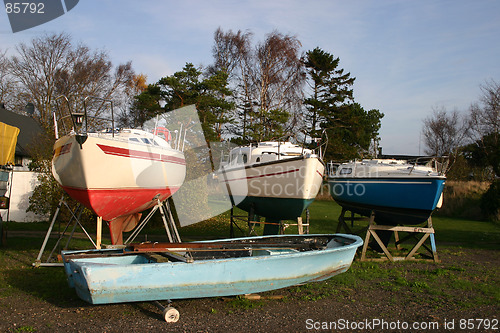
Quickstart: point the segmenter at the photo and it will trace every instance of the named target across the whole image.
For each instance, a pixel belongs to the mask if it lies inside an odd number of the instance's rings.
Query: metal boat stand
[[[304,224],[302,217],[297,217],[296,222],[298,223],[288,223],[284,219],[276,222],[260,221],[261,217],[255,214],[252,207],[247,215],[235,215],[233,206],[230,212],[230,237],[233,238],[235,237],[235,226],[243,235],[250,236],[257,236],[255,229],[256,226],[261,224],[266,225],[273,227],[278,230],[278,234],[284,234],[286,229],[290,226],[297,226],[298,230],[298,234],[309,234],[309,225],[310,216],[309,211],[310,210],[306,209],[306,220]],[[235,221],[242,221],[247,223],[248,227],[248,231],[245,233],[243,229]]]
[[[142,230],[152,217],[157,210],[161,210],[160,211],[169,242],[182,242],[175,223],[168,200],[163,201],[163,202],[156,198],[157,202],[156,205],[152,208],[148,215],[139,223],[134,230],[124,242],[124,244],[128,244],[134,241],[137,236]]]
[[[388,260],[392,261],[401,260],[424,260],[436,262],[439,262],[436,247],[434,235],[435,232],[432,224],[432,220],[431,216],[426,222],[426,227],[395,226],[393,225],[379,225],[375,223],[375,213],[372,211],[369,222],[368,230],[367,230],[360,261],[381,261]],[[402,257],[396,257],[392,255],[376,233],[377,230],[394,232],[396,249],[399,250],[399,245],[408,240],[413,239],[417,241],[416,243],[406,256]],[[386,257],[378,258],[367,258],[366,252],[368,247],[371,235],[373,237],[384,253]],[[423,253],[419,254],[428,258],[425,259],[415,259],[414,256],[421,247],[427,250],[431,254]],[[399,235],[398,232],[405,232],[409,234],[402,239],[399,239]],[[431,248],[430,248],[424,244],[427,239],[429,239]],[[423,234],[420,238],[418,238],[417,234]]]
[[[69,206],[62,195],[48,230],[46,234],[38,255],[35,261],[32,265],[35,267],[46,266],[64,266],[63,263],[55,263],[51,262],[52,257],[56,249],[59,245],[66,233],[68,229],[72,222],[74,222],[74,225],[72,229],[69,237],[64,248],[68,248],[70,242],[74,235],[77,226],[79,226],[96,249],[97,245],[89,234],[79,220],[84,207],[79,204],[73,211]],[[60,233],[58,238],[46,261],[42,263],[41,259],[44,252],[49,239],[52,232],[53,227],[62,207],[63,209],[65,206],[69,212],[70,212],[71,216],[64,229],[62,233]]]
[[[182,242],[176,226],[168,200],[162,201],[156,198],[157,203],[151,210],[149,213],[134,230],[124,243],[124,244],[128,244],[134,241],[137,236],[158,209],[160,211],[168,238],[171,243],[178,242]],[[172,306],[172,301],[167,299],[168,305],[164,306],[158,301],[151,302],[162,312],[163,319],[168,323],[174,323],[178,321],[180,317],[180,314],[178,310]]]
[[[69,206],[62,195],[60,200],[38,255],[35,261],[32,265],[35,267],[46,266],[64,266],[64,264],[51,262],[53,256],[56,249],[66,234],[70,225],[74,224],[68,239],[64,248],[67,249],[71,240],[73,237],[77,226],[79,226],[91,242],[94,248],[101,249],[102,229],[102,218],[97,218],[97,233],[95,242],[85,228],[80,222],[80,217],[84,207],[79,204],[73,211]],[[180,242],[181,240],[174,221],[168,201],[160,202],[158,199],[156,204],[147,216],[135,229],[125,242],[127,244],[133,241],[158,209],[160,210],[169,241],[172,242]],[[71,216],[63,231],[59,236],[46,261],[42,263],[42,257],[51,234],[57,218],[62,208],[66,208],[70,212]]]

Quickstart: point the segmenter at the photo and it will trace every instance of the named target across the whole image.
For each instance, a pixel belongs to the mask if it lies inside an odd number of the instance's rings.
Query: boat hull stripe
[[[185,165],[185,159],[177,157],[148,152],[116,147],[99,144],[97,145],[105,154],[124,157],[141,159],[172,163],[177,164]]]
[[[259,178],[287,174],[299,171],[298,167],[297,169],[289,170],[281,172],[271,173],[261,175],[253,176],[238,178],[223,180],[225,182],[236,181],[248,179]]]

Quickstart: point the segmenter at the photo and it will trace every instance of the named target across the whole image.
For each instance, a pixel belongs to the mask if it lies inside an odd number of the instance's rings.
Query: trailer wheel
[[[180,314],[178,310],[173,307],[167,306],[163,311],[163,315],[166,322],[171,323],[177,322],[179,320]]]

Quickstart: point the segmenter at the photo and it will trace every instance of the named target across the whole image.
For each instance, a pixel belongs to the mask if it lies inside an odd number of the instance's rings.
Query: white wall
[[[22,222],[27,222],[46,221],[50,217],[36,215],[32,212],[26,212],[29,205],[29,198],[32,194],[33,190],[38,183],[37,176],[35,172],[20,170],[15,170],[12,174],[12,193],[6,195],[10,197],[10,209],[8,219],[9,221]],[[3,221],[7,221],[7,210],[0,210]]]

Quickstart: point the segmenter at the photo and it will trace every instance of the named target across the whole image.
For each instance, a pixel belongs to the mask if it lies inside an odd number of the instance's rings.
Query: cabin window
[[[136,142],[140,142],[139,139],[135,138],[129,138],[129,141]]]
[[[147,144],[151,144],[152,143],[148,140],[150,139],[145,138],[141,138],[142,141]]]
[[[247,154],[243,154],[242,157],[243,155],[243,163],[246,164],[248,160]]]
[[[352,168],[342,168],[340,171],[340,175],[347,175],[352,173]]]
[[[257,163],[260,162],[260,157],[257,157],[256,160]]]

